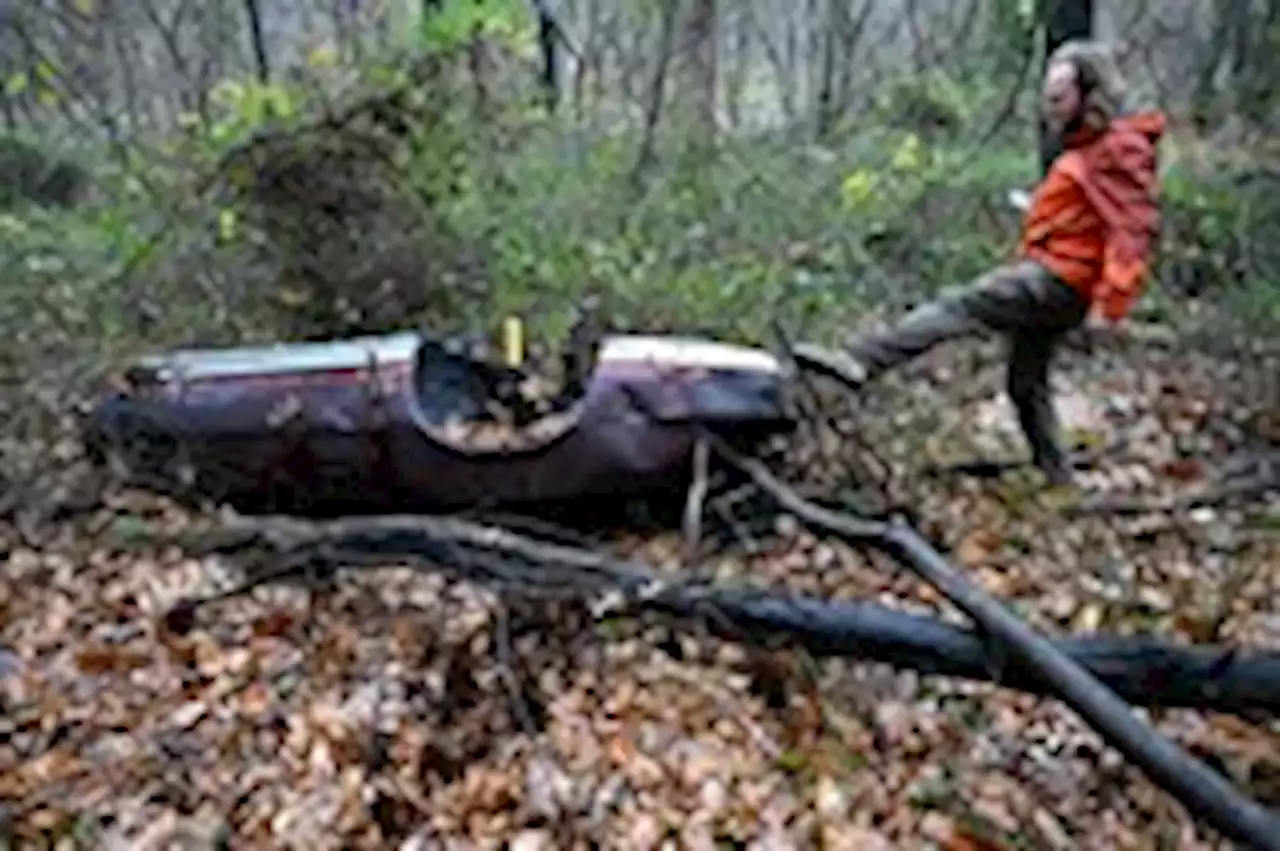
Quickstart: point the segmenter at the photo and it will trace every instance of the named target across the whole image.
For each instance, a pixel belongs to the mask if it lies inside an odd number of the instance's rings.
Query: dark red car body
[[[175,352],[142,360],[129,371],[126,386],[103,397],[89,416],[85,440],[95,458],[120,461],[137,482],[230,504],[242,510],[316,513],[338,511],[425,511],[599,500],[682,490],[688,483],[693,445],[705,428],[741,444],[755,444],[792,428],[782,368],[768,352],[696,339],[618,335],[604,338],[593,370],[577,394],[561,400],[557,410],[511,431],[509,441],[480,445],[468,432],[486,418],[486,403],[497,369],[416,332],[344,341]]]

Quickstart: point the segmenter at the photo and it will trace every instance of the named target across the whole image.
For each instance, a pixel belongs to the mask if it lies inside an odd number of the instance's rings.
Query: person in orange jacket
[[[1059,440],[1048,370],[1062,336],[1080,326],[1115,329],[1122,325],[1145,282],[1160,224],[1157,146],[1165,131],[1165,118],[1159,111],[1125,112],[1126,86],[1110,48],[1093,41],[1074,41],[1063,45],[1048,59],[1042,92],[1048,126],[1062,138],[1063,149],[1030,199],[1015,257],[962,288],[915,308],[889,330],[854,339],[845,349],[833,350],[809,344],[796,345],[793,354],[798,367],[827,375],[854,387],[947,341],[988,332],[1003,333],[1010,340],[1006,387],[1035,462],[1054,486],[1070,483],[1070,471]]]

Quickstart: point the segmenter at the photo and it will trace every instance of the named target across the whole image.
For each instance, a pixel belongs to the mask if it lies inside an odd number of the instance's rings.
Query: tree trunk
[[[650,88],[642,136],[637,159],[630,176],[631,187],[637,191],[643,186],[644,178],[656,158],[657,135],[661,119],[675,38],[675,26],[680,0],[664,0],[661,12],[661,26],[656,67]]]
[[[838,113],[843,114],[851,108],[854,90],[853,75],[855,67],[861,60],[859,53],[862,40],[875,9],[876,0],[862,0],[856,16],[852,16],[846,9],[843,16],[844,26],[841,31],[840,46],[836,63],[838,67],[838,78],[835,89]]]
[[[1247,120],[1265,128],[1274,127],[1277,117],[1274,90],[1280,65],[1280,0],[1270,0],[1253,14],[1244,0],[1235,0],[1232,24],[1232,80],[1239,111]]]
[[[1093,29],[1094,7],[1093,0],[1040,0],[1045,42],[1044,64],[1046,71],[1048,59],[1057,48],[1071,40],[1092,38]],[[1040,125],[1040,153],[1042,168],[1046,174],[1061,150],[1061,139],[1049,131],[1042,119]]]
[[[746,89],[751,69],[752,53],[751,49],[750,12],[742,11],[737,14],[732,27],[733,41],[728,61],[731,69],[725,76],[725,100],[727,119],[731,127],[736,130],[742,126],[743,121],[742,98]]]
[[[705,152],[713,149],[716,143],[717,127],[718,59],[716,0],[693,0],[687,27],[687,46],[690,52],[687,65],[690,102],[690,139],[695,149]]]
[[[1209,122],[1218,93],[1218,75],[1224,59],[1228,52],[1230,39],[1229,14],[1230,8],[1225,6],[1215,12],[1208,44],[1205,48],[1206,54],[1201,61],[1194,90],[1192,94],[1192,114],[1199,125]]]
[[[244,0],[244,6],[249,21],[252,50],[255,58],[256,70],[259,81],[264,85],[269,84],[271,73],[266,48],[260,8],[257,0]]]
[[[842,51],[838,48],[849,25],[849,9],[845,3],[830,0],[827,9],[827,25],[822,36],[821,67],[817,98],[817,128],[816,137],[819,142],[828,142],[841,111],[843,93],[837,67],[838,58]],[[844,57],[843,65],[848,65],[848,57]]]
[[[558,105],[560,93],[559,78],[559,32],[557,23],[546,4],[546,0],[534,0],[538,22],[538,37],[542,59],[541,80],[548,111],[554,113]]]

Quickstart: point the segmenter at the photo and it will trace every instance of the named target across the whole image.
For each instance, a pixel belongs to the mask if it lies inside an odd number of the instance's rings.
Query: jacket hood
[[[1089,127],[1081,128],[1062,137],[1063,146],[1069,149],[1086,147],[1109,133],[1139,133],[1152,144],[1157,143],[1166,131],[1166,118],[1159,110],[1144,110],[1146,111],[1122,112],[1114,117],[1105,131]]]
[[[1111,121],[1112,130],[1138,133],[1146,137],[1153,143],[1158,142],[1166,132],[1167,122],[1163,113],[1157,110],[1147,110],[1118,116]]]

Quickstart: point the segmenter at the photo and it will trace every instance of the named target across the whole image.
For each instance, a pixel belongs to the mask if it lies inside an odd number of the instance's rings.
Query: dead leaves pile
[[[95,516],[71,521],[36,547],[14,528],[0,527],[7,562],[0,573],[0,829],[16,847],[181,848],[466,848],[773,849],[1212,848],[1217,844],[1058,704],[988,687],[747,649],[652,624],[594,624],[555,603],[503,603],[487,591],[393,569],[316,587],[282,586],[221,604],[190,625],[165,622],[167,607],[224,579],[222,565],[164,548],[141,553],[91,529],[117,529],[143,511],[141,497],[122,495]],[[1280,647],[1280,554],[1261,510],[1217,509],[1196,515],[1064,518],[1017,469],[996,479],[938,478],[915,484],[928,529],[982,584],[1044,629],[1141,631]],[[1189,359],[1157,366],[1073,369],[1063,376],[1068,426],[1117,448],[1085,482],[1092,490],[1169,495],[1239,448],[1232,412],[1215,408],[1216,365]],[[778,543],[765,552],[713,564],[716,575],[956,616],[930,589],[885,563],[783,525]],[[1009,439],[1009,420],[993,370],[954,392],[927,381],[945,362],[925,361],[912,384],[916,397],[952,393],[957,407],[940,410],[937,399],[896,397],[880,421],[897,467],[920,469],[921,432],[937,435],[940,416],[954,439],[932,442],[930,451],[971,456]],[[1260,797],[1280,800],[1280,738],[1269,724],[1170,711],[1158,723]],[[659,539],[618,545],[667,569],[681,570],[678,541]],[[149,502],[150,522],[182,523],[182,513]]]

